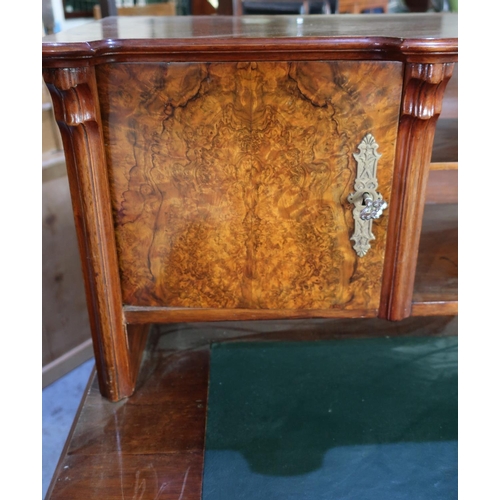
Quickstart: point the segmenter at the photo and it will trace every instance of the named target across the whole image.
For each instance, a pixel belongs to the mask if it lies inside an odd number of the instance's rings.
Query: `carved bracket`
[[[84,278],[86,286],[88,307],[101,393],[114,402],[132,394],[134,387],[134,378],[143,343],[135,340],[135,351],[130,351],[122,311],[122,304],[116,246],[112,236],[114,231],[105,153],[103,140],[95,73],[94,67],[44,69],[44,78],[53,100],[55,116],[63,138],[68,178],[75,217],[75,226],[79,240]]]
[[[428,120],[441,113],[442,101],[447,82],[451,78],[453,71],[454,63],[434,64],[415,64],[407,64],[406,79],[406,86],[403,100],[402,115],[408,115],[423,120]]]
[[[75,126],[92,121],[97,121],[96,104],[92,88],[94,77],[93,68],[85,67],[78,68],[45,68],[42,73],[53,100],[54,112],[57,120],[64,123],[69,126]]]
[[[454,62],[436,63],[421,63],[413,62],[406,64],[395,162],[394,179],[391,194],[392,214],[388,222],[384,275],[382,286],[382,297],[379,316],[393,320],[400,320],[410,316],[412,309],[413,289],[417,262],[419,241],[425,202],[425,194],[436,123],[441,112],[443,98],[446,86],[453,72]]]

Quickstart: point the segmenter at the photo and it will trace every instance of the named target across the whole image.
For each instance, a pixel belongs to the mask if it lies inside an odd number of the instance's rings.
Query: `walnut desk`
[[[457,314],[456,273],[443,278],[449,288],[423,283],[434,294],[415,293],[417,261],[432,252],[437,238],[427,238],[426,248],[419,247],[435,131],[445,91],[458,56],[457,14],[399,14],[389,15],[107,18],[43,39],[43,70],[63,139],[84,275],[100,390],[112,402],[132,395],[149,325],[156,323],[264,319],[323,318],[379,318],[396,321],[415,315]]]

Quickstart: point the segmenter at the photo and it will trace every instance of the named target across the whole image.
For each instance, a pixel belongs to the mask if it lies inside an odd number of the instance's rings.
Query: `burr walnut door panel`
[[[98,66],[98,82],[124,302],[128,305],[149,306],[268,309],[325,309],[376,310],[379,305],[388,216],[391,205],[391,188],[402,81],[402,64],[395,62],[324,61],[318,62],[170,63],[116,63]],[[354,229],[352,207],[346,199],[353,190],[357,167],[354,155],[366,134],[372,134],[379,145],[378,188],[389,206],[382,217],[373,223],[374,240],[367,255],[358,258],[350,239]]]

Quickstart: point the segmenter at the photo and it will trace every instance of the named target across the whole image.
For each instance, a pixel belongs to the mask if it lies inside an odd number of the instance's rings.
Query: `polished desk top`
[[[375,357],[368,370],[377,370],[375,381],[358,377],[357,388],[363,387],[370,392],[392,377],[393,372],[407,377],[393,382],[383,398],[370,398],[365,404],[388,417],[381,421],[370,411],[358,415],[349,426],[350,432],[342,436],[344,447],[355,456],[360,446],[345,446],[345,441],[355,435],[365,441],[376,436],[397,436],[401,442],[406,435],[425,437],[427,448],[449,436],[454,439],[454,391],[444,397],[434,389],[441,387],[453,387],[453,338],[457,331],[457,318],[435,317],[431,318],[410,318],[401,322],[388,322],[377,319],[345,320],[324,320],[166,325],[151,332],[138,381],[140,391],[119,403],[112,403],[101,397],[93,374],[45,500],[135,499],[150,500],[201,500],[206,444],[213,445],[206,437],[207,428],[212,432],[216,426],[207,427],[208,391],[212,343],[247,343],[268,341],[274,350],[284,341],[294,342],[297,346],[336,341],[339,347],[347,339],[356,339],[363,353],[363,346],[377,339],[394,348],[395,357],[391,365],[384,366],[385,357]],[[350,408],[340,404],[318,421],[331,425],[317,425],[318,413],[308,413],[307,419],[297,419],[285,408],[263,427],[256,426],[258,413],[248,412],[244,420],[233,419],[233,414],[246,406],[238,404],[227,415],[232,420],[221,444],[235,450],[234,431],[239,425],[250,424],[250,432],[238,435],[242,444],[253,429],[274,433],[273,439],[263,432],[264,444],[259,437],[252,442],[262,445],[263,457],[283,457],[283,451],[298,451],[284,456],[298,466],[307,466],[311,461],[309,444],[313,443],[315,456],[323,444],[333,449],[332,438],[340,429],[330,422],[342,423]],[[288,388],[293,395],[326,408],[323,397],[317,400],[304,390],[314,388],[314,372],[328,382],[327,374],[333,372],[320,366]],[[387,413],[382,403],[390,398],[395,386],[404,389],[405,398],[393,402],[394,413]],[[346,394],[342,387],[323,382],[316,385],[323,393],[341,396]],[[296,474],[281,477],[286,488],[308,478]],[[428,426],[430,413],[436,415],[446,426]],[[411,349],[411,344],[429,345],[423,357],[420,350]],[[263,370],[263,378],[277,369],[278,363]],[[401,425],[410,420],[414,423],[399,436]],[[239,399],[255,397],[255,393],[245,390]],[[441,469],[431,473],[449,481]],[[440,340],[450,348],[437,350]],[[224,395],[225,383],[214,392]],[[421,397],[434,391],[428,403]],[[214,498],[216,491],[206,492],[206,498]],[[453,474],[453,463],[443,463]],[[219,487],[231,484],[228,476]],[[209,475],[207,487],[213,485],[213,476]],[[304,444],[308,445],[308,455],[303,455]],[[426,367],[423,379],[419,365]],[[405,388],[404,380],[415,383]],[[219,416],[222,405],[214,408]],[[444,375],[433,379],[432,374]],[[412,402],[410,409],[403,405]],[[443,416],[453,417],[448,422]],[[442,416],[438,409],[446,410]],[[277,453],[270,456],[269,449]]]
[[[263,50],[300,44],[301,50],[314,50],[320,47],[325,48],[334,45],[336,50],[340,48],[360,50],[384,50],[457,53],[458,17],[456,13],[434,13],[430,14],[393,14],[281,16],[187,16],[153,17],[110,17],[88,23],[60,33],[44,37],[42,43],[44,59],[66,56],[77,57],[90,57],[126,51],[145,52],[160,48],[179,49],[191,48],[221,50],[225,47],[258,49]]]

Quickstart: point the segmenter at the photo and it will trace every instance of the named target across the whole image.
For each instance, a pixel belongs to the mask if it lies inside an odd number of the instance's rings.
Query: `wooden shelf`
[[[458,314],[458,204],[427,204],[425,208],[414,289],[412,314],[416,316],[429,315],[453,315]]]

